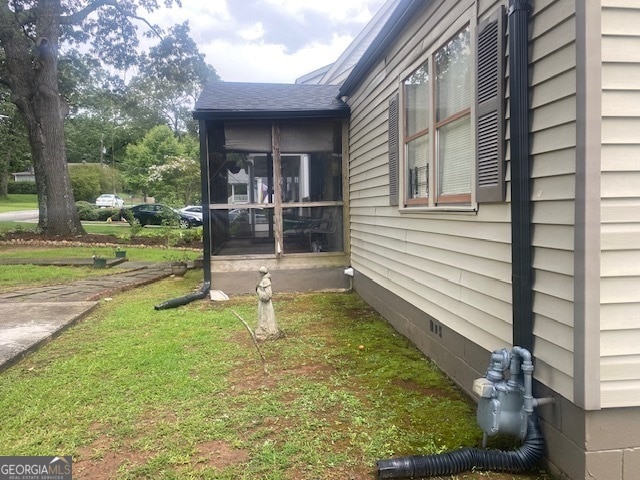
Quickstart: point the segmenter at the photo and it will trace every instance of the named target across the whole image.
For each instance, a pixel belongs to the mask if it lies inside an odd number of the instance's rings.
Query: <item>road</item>
[[[39,218],[39,210],[24,210],[22,211],[17,211],[0,213],[0,221],[10,221],[30,223],[37,223]],[[94,224],[99,225],[103,225],[107,223],[103,221],[82,221],[82,225],[90,225]],[[120,222],[114,222],[109,225],[119,227],[127,227],[130,225],[126,222],[122,221]],[[160,228],[160,226],[150,225],[144,228]]]
[[[39,210],[27,210],[10,212],[0,213],[0,221],[37,221],[39,214]]]

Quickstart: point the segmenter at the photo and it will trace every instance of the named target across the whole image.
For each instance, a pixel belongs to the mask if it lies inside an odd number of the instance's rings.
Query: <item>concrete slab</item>
[[[7,367],[29,352],[34,350],[52,338],[66,328],[72,325],[92,310],[98,302],[74,302],[56,303],[52,302],[36,303],[0,304],[0,370]]]

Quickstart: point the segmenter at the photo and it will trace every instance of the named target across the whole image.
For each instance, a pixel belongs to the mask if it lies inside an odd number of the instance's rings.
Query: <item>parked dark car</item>
[[[140,204],[132,207],[121,210],[121,217],[125,218],[129,223],[136,221],[142,226],[149,225],[169,225],[173,224],[182,228],[189,228],[202,225],[202,219],[200,216],[186,212],[182,212],[169,206],[161,204]]]

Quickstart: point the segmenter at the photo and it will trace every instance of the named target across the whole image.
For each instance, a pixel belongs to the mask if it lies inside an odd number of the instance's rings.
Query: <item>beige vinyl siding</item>
[[[602,407],[622,407],[640,404],[640,87],[640,3],[603,0],[602,19],[602,115],[601,238],[601,393]]]
[[[415,18],[410,26],[404,30],[394,47],[386,54],[384,64],[378,64],[349,101],[352,109],[350,144],[350,181],[351,263],[357,271],[426,312],[434,318],[489,350],[503,347],[511,343],[511,286],[509,209],[507,204],[483,205],[478,213],[416,213],[408,211],[399,214],[398,207],[389,207],[387,139],[388,99],[397,91],[400,75],[419,61],[426,51],[444,42],[452,24],[463,15],[470,17],[475,8],[474,1],[453,2],[440,0],[432,2],[425,14]],[[497,6],[499,2],[482,2],[488,16]]]
[[[481,204],[476,214],[426,213],[399,212],[397,208],[389,206],[386,127],[388,100],[397,90],[401,73],[412,67],[436,41],[442,41],[443,32],[470,8],[476,10],[480,20],[492,14],[502,2],[486,0],[456,2],[442,0],[434,2],[413,20],[349,100],[352,111],[350,143],[350,196],[352,265],[362,274],[413,304],[447,326],[488,350],[509,346],[512,342],[510,214],[509,203]],[[575,19],[573,2],[535,1],[532,17],[531,79],[532,127],[532,208],[535,280],[533,300],[536,367],[536,378],[571,400],[573,396],[573,260],[574,239],[576,131],[576,72]]]
[[[533,3],[531,28],[532,46],[530,50],[531,106],[532,112],[531,119],[532,187],[532,257],[534,272],[533,300],[536,371],[536,378],[568,399],[573,399],[574,306],[573,302],[575,190],[576,134],[576,24],[574,3],[570,1],[539,1]]]

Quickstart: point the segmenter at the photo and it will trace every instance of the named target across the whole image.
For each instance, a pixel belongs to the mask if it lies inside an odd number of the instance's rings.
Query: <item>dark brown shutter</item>
[[[399,98],[397,93],[389,100],[388,123],[388,145],[389,167],[389,205],[394,206],[399,206],[399,128],[398,122],[399,108]]]
[[[497,12],[478,26],[477,33],[477,80],[476,133],[477,145],[476,198],[477,202],[499,202],[505,200],[504,159],[504,133],[505,59],[505,18],[504,8],[500,7]]]

